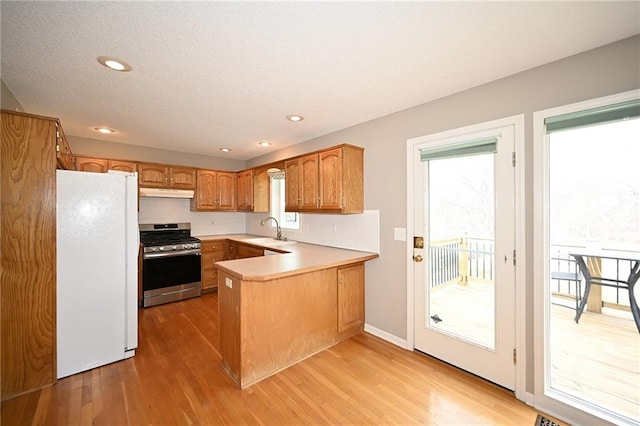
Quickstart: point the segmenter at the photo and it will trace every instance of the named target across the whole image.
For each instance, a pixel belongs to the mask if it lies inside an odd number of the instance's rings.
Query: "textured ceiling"
[[[441,97],[640,33],[640,2],[280,2],[1,2],[1,78],[28,112],[60,118],[68,135],[244,160]],[[128,73],[115,73],[97,64],[97,56],[113,56],[127,61],[134,69]],[[111,136],[98,135],[92,128],[103,125],[118,130]],[[295,124],[284,119],[290,113],[304,114],[305,120]],[[263,139],[274,143],[269,149],[256,144]],[[228,154],[220,153],[220,146],[234,149]]]

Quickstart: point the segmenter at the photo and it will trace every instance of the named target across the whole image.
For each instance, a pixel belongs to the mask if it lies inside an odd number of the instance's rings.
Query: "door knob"
[[[413,258],[414,262],[419,263],[423,261],[423,256],[421,255],[414,255]]]

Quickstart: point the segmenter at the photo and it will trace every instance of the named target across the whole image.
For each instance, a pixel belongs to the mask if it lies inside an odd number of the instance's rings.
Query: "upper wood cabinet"
[[[79,157],[75,157],[75,170],[80,171],[89,172],[106,173],[108,170],[108,160],[99,158]]]
[[[262,212],[269,212],[270,204],[270,179],[266,169],[251,169],[237,173],[237,211]]]
[[[0,250],[2,254],[0,281],[0,316],[1,320],[0,347],[1,374],[0,399],[5,399],[55,383],[57,375],[56,351],[56,169],[60,162],[60,126],[56,119],[2,110],[1,116],[1,136],[0,160],[3,168],[0,176],[2,192],[2,208],[0,214]]]
[[[237,172],[237,210],[242,211],[253,211],[253,170],[245,170],[247,171]]]
[[[347,145],[337,147],[285,161],[286,185],[286,196],[285,211],[300,212],[353,213],[362,213],[364,205],[363,170],[363,148]]]
[[[113,170],[127,172],[137,172],[137,164],[133,162],[124,161],[118,160],[108,160],[108,170]]]
[[[77,156],[75,159],[75,170],[80,171],[105,173],[109,170],[114,170],[128,172],[133,172],[137,171],[137,164],[133,162],[96,158]]]
[[[193,190],[196,186],[196,169],[192,168],[166,165],[162,164],[138,163],[139,182],[139,186],[144,187],[168,188]]]
[[[314,211],[318,210],[319,201],[318,178],[319,171],[318,164],[318,154],[312,154],[285,161],[285,190],[286,194],[285,211]]]
[[[231,211],[236,210],[236,173],[232,172],[225,172],[209,170],[197,170],[197,183],[194,197],[191,201],[191,211]]]

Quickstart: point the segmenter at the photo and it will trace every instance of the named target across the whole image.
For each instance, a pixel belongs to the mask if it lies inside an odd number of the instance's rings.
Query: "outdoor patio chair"
[[[572,265],[565,271],[551,271],[551,280],[563,281],[571,283],[571,282],[575,282],[575,308],[572,308],[563,304],[553,303],[560,306],[568,307],[575,310],[577,313],[582,295],[582,285],[583,276],[579,269],[575,260],[564,258],[554,258],[550,259],[558,266],[561,262],[567,262]]]

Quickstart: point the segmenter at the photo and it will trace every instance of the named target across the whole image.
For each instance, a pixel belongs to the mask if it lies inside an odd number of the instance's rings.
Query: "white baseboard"
[[[408,341],[372,326],[368,324],[365,324],[364,331],[369,333],[386,341],[407,350],[413,350],[413,348],[409,348]]]
[[[516,394],[516,397],[523,402],[528,405],[532,407],[535,407],[535,395],[531,393],[527,392],[525,392],[521,394]]]

